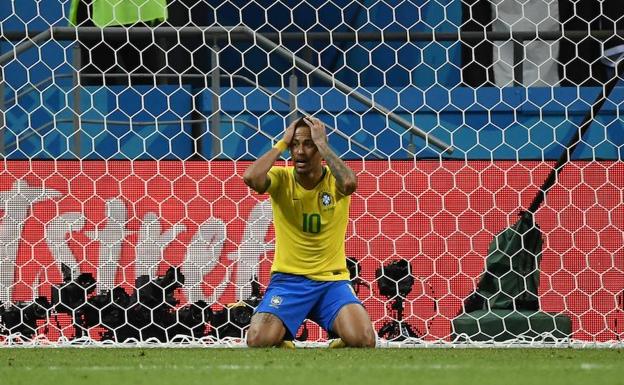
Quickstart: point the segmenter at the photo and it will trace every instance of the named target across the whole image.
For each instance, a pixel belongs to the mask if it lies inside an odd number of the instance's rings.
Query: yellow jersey
[[[349,216],[350,196],[346,196],[337,189],[335,178],[328,167],[324,167],[323,178],[313,189],[307,190],[295,180],[295,171],[293,167],[274,166],[269,170],[270,185],[267,191],[270,194],[276,238],[275,255],[271,271],[301,275],[313,280],[326,281],[349,280],[349,273],[346,265],[345,244],[345,236]]]

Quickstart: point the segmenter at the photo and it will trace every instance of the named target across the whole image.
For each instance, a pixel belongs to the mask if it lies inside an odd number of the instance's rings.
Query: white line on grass
[[[29,371],[38,370],[61,371],[130,371],[143,370],[147,371],[158,370],[173,370],[192,371],[202,370],[206,371],[219,370],[247,370],[251,371],[272,370],[287,370],[292,369],[292,366],[276,365],[271,364],[263,365],[242,365],[238,364],[206,365],[144,365],[140,364],[136,366],[55,366],[40,367],[24,366],[12,367],[11,370],[20,370]],[[367,365],[367,368],[389,370],[459,370],[468,367],[464,365],[442,364],[423,365],[421,364],[409,365]]]
[[[9,369],[14,370],[30,371],[37,370],[60,371],[92,371],[96,372],[119,371],[157,371],[161,370],[172,371],[252,371],[275,370],[291,370],[292,366],[265,364],[258,364],[254,365],[240,364],[200,365],[146,365],[141,364],[134,366],[127,365],[123,366],[51,366],[44,367],[22,366],[14,366]],[[413,364],[391,365],[373,365],[367,364],[366,369],[391,370],[411,370],[415,371],[430,370],[440,370],[449,371],[470,369],[472,366],[456,364]],[[582,363],[577,367],[582,370],[607,370],[616,368],[612,365],[592,363]],[[333,370],[340,369],[358,369],[350,366],[339,367],[333,366]],[[501,369],[497,366],[481,366],[481,369]],[[532,369],[541,369],[543,368],[533,366]]]
[[[611,369],[613,365],[608,365],[592,363],[581,363],[579,367],[583,370],[598,370]]]

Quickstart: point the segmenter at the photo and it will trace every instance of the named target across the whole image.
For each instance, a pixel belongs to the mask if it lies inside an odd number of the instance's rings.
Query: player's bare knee
[[[376,336],[374,332],[371,327],[371,329],[356,330],[348,331],[345,335],[341,337],[344,342],[346,346],[350,347],[367,348],[376,347]]]
[[[264,340],[256,335],[248,335],[247,338],[247,346],[251,348],[257,348],[266,347],[268,346]]]
[[[354,347],[371,348],[376,346],[376,336],[372,328],[369,330],[364,330],[358,333],[355,338],[352,346]]]
[[[250,328],[247,333],[246,340],[248,348],[249,347],[261,347],[262,342],[261,339],[260,335],[257,330]]]
[[[376,334],[372,328],[366,333],[366,335],[364,339],[364,343],[362,347],[372,348],[376,347],[377,343],[377,338]]]
[[[247,347],[257,348],[268,347],[279,345],[281,339],[274,333],[263,333],[259,330],[255,329],[250,329],[247,334]]]
[[[285,330],[280,320],[276,317],[270,314],[264,313],[257,313],[252,318],[250,327],[247,333],[247,347],[269,347],[278,345],[281,343],[285,333]]]

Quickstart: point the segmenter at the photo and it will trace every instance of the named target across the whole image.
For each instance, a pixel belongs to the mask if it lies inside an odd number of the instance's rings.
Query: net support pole
[[[220,73],[218,59],[218,53],[219,47],[215,44],[212,49],[211,56],[211,94],[211,106],[210,129],[213,135],[212,142],[212,154],[211,158],[218,156],[222,151],[222,144],[219,138],[221,137],[220,126],[221,121],[219,103],[219,96],[221,92],[220,87]]]
[[[514,86],[518,87],[522,87],[524,79],[523,80],[524,61],[525,49],[523,40],[513,40],[513,82]]]
[[[298,78],[293,72],[289,77],[289,108],[290,112],[288,118],[288,122],[289,124],[295,121],[297,117],[297,106],[298,82]]]
[[[294,65],[304,71],[310,72],[330,84],[334,86],[342,92],[369,107],[385,115],[388,119],[393,121],[410,132],[422,138],[426,143],[434,146],[449,154],[453,152],[453,148],[449,145],[438,138],[429,134],[386,108],[376,103],[346,84],[336,79],[326,72],[300,58],[292,52],[261,35],[246,27],[237,27],[254,37],[255,41],[271,51],[276,53],[285,58],[292,60]]]
[[[624,60],[619,62],[615,68],[615,74],[601,89],[599,94],[589,110],[587,112],[582,122],[574,132],[564,149],[558,160],[543,183],[527,211],[531,214],[535,214],[544,200],[551,187],[557,182],[558,176],[570,159],[575,150],[580,143],[585,133],[596,119],[604,103],[608,100],[611,93],[615,87],[621,80],[621,76],[624,70]]]
[[[81,84],[79,74],[82,67],[80,46],[79,42],[76,42],[72,49],[73,58],[72,63],[74,67],[74,72],[72,76],[73,84],[72,96],[73,108],[72,116],[73,124],[73,131],[74,129],[71,145],[71,151],[76,159],[81,159],[81,113]]]
[[[575,42],[579,42],[585,40],[589,37],[599,40],[606,40],[616,36],[624,36],[624,30],[585,30],[545,31],[538,30],[528,31],[464,31],[458,32],[390,31],[367,32],[363,31],[341,32],[267,32],[262,35],[272,40],[291,41],[323,42],[327,43],[344,41],[373,42],[412,42],[417,41],[428,42],[432,41],[469,42],[493,41],[514,39],[526,41],[535,39],[549,41],[558,40],[562,38]],[[254,41],[253,36],[234,27],[217,26],[207,27],[190,26],[182,27],[133,27],[127,28],[121,27],[58,27],[51,27],[55,40],[76,40],[78,31],[80,35],[79,39],[95,39],[100,40],[103,35],[107,39],[118,39],[126,41],[128,28],[136,36],[142,36],[148,38],[152,36],[163,37],[174,37],[178,39],[184,39],[188,37],[208,36],[225,41]],[[27,29],[29,31],[3,31],[3,39],[14,41],[36,36],[46,30]],[[307,54],[311,52],[306,48]]]
[[[0,67],[0,159],[4,159],[5,155],[5,137],[6,127],[5,112],[6,108],[5,103],[5,89],[3,77],[4,67]]]
[[[23,52],[40,43],[48,41],[52,36],[50,28],[36,35],[32,38],[22,42],[16,45],[13,49],[8,52],[4,54],[0,55],[0,66],[4,66],[8,62],[12,60],[16,57]]]

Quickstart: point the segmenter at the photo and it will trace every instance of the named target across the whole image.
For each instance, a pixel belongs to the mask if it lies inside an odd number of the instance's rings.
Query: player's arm
[[[357,176],[333,151],[328,144],[327,137],[324,124],[317,118],[309,117],[311,118],[304,118],[311,130],[312,139],[317,147],[319,152],[331,170],[336,180],[337,189],[346,196],[352,194],[357,188]]]
[[[262,194],[267,191],[271,182],[268,173],[275,162],[283,151],[290,146],[294,133],[295,121],[288,126],[282,139],[277,144],[251,164],[245,171],[243,175],[244,182],[251,188],[258,193]]]

